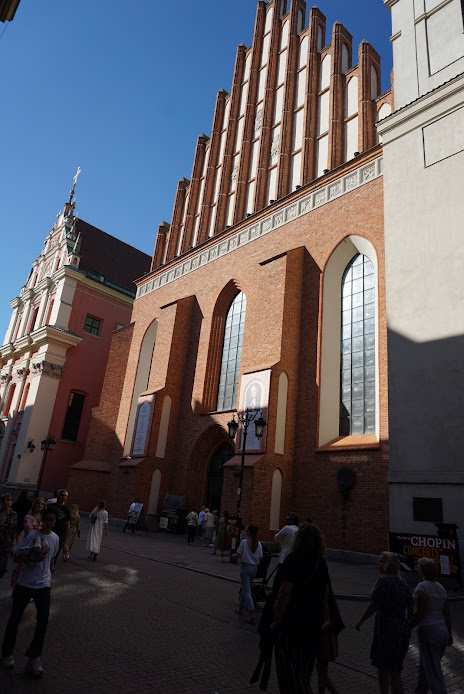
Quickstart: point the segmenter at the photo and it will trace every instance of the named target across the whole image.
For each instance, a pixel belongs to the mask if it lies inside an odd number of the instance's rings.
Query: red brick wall
[[[223,288],[232,280],[247,294],[247,307],[241,373],[272,368],[268,424],[267,452],[260,462],[245,471],[242,506],[242,516],[259,524],[262,537],[270,537],[269,520],[272,475],[277,466],[283,474],[281,522],[289,510],[312,517],[326,533],[329,546],[370,552],[385,549],[388,528],[386,331],[385,308],[382,179],[376,179],[304,216],[134,302],[132,337],[115,335],[100,407],[94,412],[85,458],[110,461],[113,467],[106,495],[111,512],[124,518],[128,502],[136,494],[147,505],[153,471],[161,469],[160,503],[166,493],[186,494],[189,505],[201,506],[205,502],[209,465],[216,449],[227,439],[226,424],[232,413],[204,413],[202,403],[210,349],[214,309]],[[351,234],[369,239],[378,256],[378,275],[380,395],[380,448],[376,450],[342,450],[335,452],[317,452],[323,271],[332,251]],[[157,393],[148,456],[134,468],[119,467],[141,344],[145,332],[155,317],[159,322],[149,387]],[[278,380],[284,370],[289,381],[285,455],[274,454]],[[165,458],[155,458],[163,399],[168,394],[173,399]],[[337,469],[348,466],[355,471],[356,481],[348,499],[344,502],[336,481]],[[235,509],[237,478],[229,467],[224,477],[223,508]],[[344,168],[344,172],[379,155],[378,147]],[[84,487],[78,479],[84,472],[75,470],[71,476],[75,491]],[[292,195],[301,198],[302,190]]]

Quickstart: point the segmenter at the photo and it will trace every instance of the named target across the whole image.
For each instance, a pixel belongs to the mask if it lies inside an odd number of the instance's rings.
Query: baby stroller
[[[268,576],[267,574],[272,557],[272,552],[263,545],[263,558],[258,566],[256,575],[251,584],[251,590],[254,606],[258,603],[264,603],[269,595],[272,591],[272,587],[268,585],[269,580],[275,571],[275,570]],[[241,600],[242,590],[240,587],[239,596],[239,600]]]

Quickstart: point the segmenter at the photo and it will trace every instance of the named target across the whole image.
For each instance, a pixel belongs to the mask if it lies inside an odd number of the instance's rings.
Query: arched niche
[[[161,481],[161,473],[160,469],[156,469],[153,473],[152,477],[148,507],[147,511],[148,515],[157,515],[159,496]]]
[[[286,417],[287,407],[288,385],[288,378],[285,372],[282,372],[279,378],[278,398],[277,409],[277,415],[275,441],[275,453],[284,454],[285,450],[285,439]]]
[[[269,529],[275,531],[280,530],[280,511],[281,503],[282,481],[282,474],[280,470],[276,469],[273,474],[271,495],[270,514],[270,520]]]
[[[137,408],[137,404],[139,395],[147,390],[155,345],[158,325],[158,320],[154,320],[150,325],[146,331],[142,341],[139,358],[130,411],[127,428],[123,455],[126,456],[130,454],[134,429]]]
[[[164,458],[165,454],[166,445],[169,426],[170,413],[171,405],[172,401],[170,396],[166,395],[164,398],[161,416],[158,439],[156,451],[156,457],[160,458]]]

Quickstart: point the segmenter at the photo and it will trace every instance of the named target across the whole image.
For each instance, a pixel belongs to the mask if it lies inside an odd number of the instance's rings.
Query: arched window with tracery
[[[236,408],[238,392],[239,387],[240,369],[246,309],[246,296],[241,290],[234,298],[230,304],[226,315],[222,353],[216,407],[217,412]]]
[[[341,359],[341,376],[339,430],[340,436],[374,434],[376,430],[375,414],[376,410],[375,373],[376,355],[375,298],[375,273],[373,264],[367,256],[358,253],[347,265],[342,280]]]

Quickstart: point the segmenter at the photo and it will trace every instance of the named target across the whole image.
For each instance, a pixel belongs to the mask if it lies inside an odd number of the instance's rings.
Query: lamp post
[[[43,452],[43,456],[37,484],[37,492],[39,493],[47,456],[49,450],[53,450],[56,444],[53,434],[51,437],[49,434],[41,441],[41,449]]]
[[[246,443],[248,428],[251,422],[255,421],[255,434],[258,439],[262,438],[267,423],[261,416],[256,419],[257,415],[263,410],[249,411],[247,408],[244,413],[237,413],[237,417],[238,421],[235,420],[235,413],[232,420],[227,423],[229,436],[233,440],[235,438],[240,422],[242,426],[243,435],[242,440],[242,451],[240,468],[239,485],[237,492],[237,502],[236,507],[237,525],[240,539],[241,521],[240,513],[241,505],[242,491],[245,460]]]

